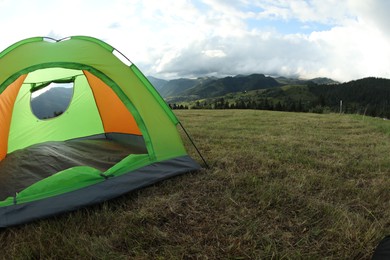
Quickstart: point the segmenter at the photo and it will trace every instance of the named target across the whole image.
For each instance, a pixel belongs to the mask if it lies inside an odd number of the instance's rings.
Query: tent
[[[177,128],[180,122],[141,71],[117,50],[103,41],[91,37],[81,36],[74,36],[59,40],[43,37],[36,37],[23,40],[12,45],[0,53],[0,227],[7,227],[98,203],[177,175],[200,169],[200,165],[187,154]],[[73,92],[68,108],[57,116],[49,119],[38,118],[31,109],[31,97],[38,91],[46,91],[53,83],[70,85]]]
[[[371,259],[374,260],[386,260],[390,259],[390,235],[387,235],[382,239],[376,247],[373,254]]]

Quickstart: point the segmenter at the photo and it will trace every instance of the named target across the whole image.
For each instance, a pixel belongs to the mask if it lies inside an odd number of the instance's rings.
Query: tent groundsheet
[[[64,141],[54,141],[36,144],[26,148],[15,151],[7,156],[4,160],[0,161],[0,192],[0,201],[12,196],[33,184],[54,174],[73,167],[80,166],[88,166],[104,172],[130,154],[143,154],[147,153],[146,148],[141,146],[136,146],[129,143],[127,144],[118,140],[108,139],[104,134],[93,138]]]

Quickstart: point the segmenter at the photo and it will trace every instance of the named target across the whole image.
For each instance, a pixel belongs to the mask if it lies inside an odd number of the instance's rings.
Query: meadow
[[[0,257],[5,259],[227,259],[369,259],[379,240],[390,233],[390,121],[360,116],[333,114],[292,113],[254,110],[175,110],[178,116],[209,164],[210,168],[176,177],[107,202],[70,213],[20,226],[0,230]],[[182,132],[188,152],[201,163],[200,158]]]

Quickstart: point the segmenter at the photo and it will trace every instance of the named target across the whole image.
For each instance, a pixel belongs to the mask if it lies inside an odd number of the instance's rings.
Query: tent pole
[[[203,161],[206,167],[206,169],[210,169],[209,165],[208,164],[202,155],[192,139],[189,134],[186,130],[181,122],[179,120],[179,123],[182,128],[190,141]]]

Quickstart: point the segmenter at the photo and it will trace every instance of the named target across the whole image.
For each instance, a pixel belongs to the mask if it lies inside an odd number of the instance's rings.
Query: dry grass
[[[110,259],[178,259],[182,258],[217,259],[292,259],[301,258],[324,259],[369,259],[373,249],[381,238],[390,232],[390,159],[388,155],[390,144],[390,122],[349,116],[288,113],[264,111],[219,111],[191,110],[176,112],[210,164],[210,169],[177,177],[109,202],[54,218],[0,231],[0,250],[4,259],[17,258],[33,259],[44,258],[78,259],[83,258]],[[197,155],[186,140],[189,152],[197,159]]]

